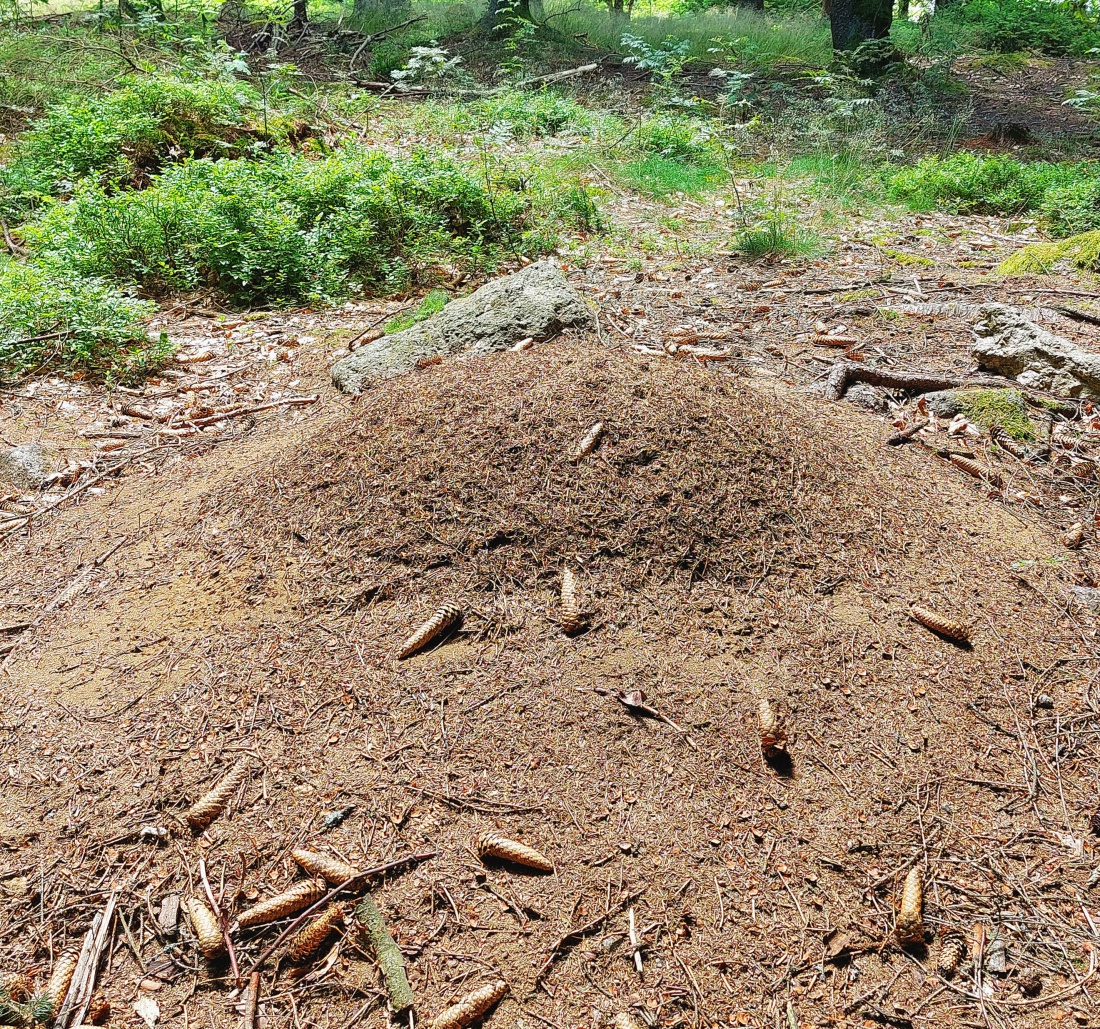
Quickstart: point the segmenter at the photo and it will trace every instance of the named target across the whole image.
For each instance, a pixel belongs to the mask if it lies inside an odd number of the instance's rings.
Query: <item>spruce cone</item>
[[[79,958],[80,948],[76,947],[63,949],[56,959],[53,970],[42,994],[41,999],[48,1000],[50,1007],[50,1013],[47,1018],[53,1017],[64,1000],[68,992]]]
[[[109,1021],[111,1013],[111,1006],[102,990],[97,990],[90,1002],[86,1018],[87,1022],[95,1026],[103,1026]]]
[[[340,885],[357,875],[357,870],[340,859],[326,855],[299,848],[292,851],[292,858],[307,872],[313,876],[322,878],[332,885]]]
[[[429,1029],[462,1029],[483,1015],[498,1001],[504,996],[508,988],[506,982],[498,981],[474,991],[456,1004],[442,1012],[430,1025]]]
[[[590,428],[578,443],[570,455],[570,460],[576,463],[593,451],[604,431],[603,422],[597,422]]]
[[[191,898],[184,903],[189,916],[200,952],[207,958],[212,958],[224,951],[225,943],[223,934],[212,911],[199,898]]]
[[[451,603],[445,603],[405,641],[398,654],[398,659],[405,659],[426,645],[442,632],[459,620],[462,615],[462,610],[458,605]]]
[[[910,615],[915,621],[940,634],[960,642],[970,642],[970,631],[966,623],[950,618],[924,606],[914,605],[910,611]]]
[[[958,468],[979,479],[985,481],[996,488],[1002,488],[1003,480],[999,474],[976,461],[958,454],[950,454],[947,459]]]
[[[26,1002],[30,995],[30,984],[24,975],[18,974],[11,974],[0,983],[0,1001],[10,1001],[18,1003]]]
[[[582,624],[582,618],[580,608],[576,596],[576,577],[570,568],[566,567],[563,572],[561,586],[561,627],[566,634],[571,634],[579,630]]]
[[[483,834],[476,840],[476,851],[480,858],[492,857],[545,872],[553,872],[553,863],[538,851],[522,843],[508,839],[491,830]]]
[[[922,913],[923,896],[920,867],[913,867],[908,874],[903,888],[900,908],[896,925],[896,935],[899,942],[905,944],[924,942],[924,927]]]
[[[298,884],[286,892],[255,905],[241,914],[235,923],[238,928],[245,928],[296,914],[320,900],[328,892],[322,884],[313,880],[308,880]]]
[[[211,824],[224,810],[229,801],[248,776],[250,765],[250,758],[239,759],[230,770],[220,781],[216,787],[205,794],[189,808],[185,815],[186,820],[193,830],[201,831]]]
[[[943,935],[939,959],[937,965],[939,975],[949,979],[957,970],[966,950],[965,940],[960,933],[948,931]]]
[[[1080,547],[1084,541],[1084,527],[1082,522],[1079,521],[1072,524],[1063,535],[1062,540],[1063,544],[1069,549],[1076,549]]]
[[[331,904],[319,918],[296,934],[288,945],[286,953],[289,961],[294,964],[302,964],[310,960],[322,946],[336,927],[343,922],[345,915],[343,907],[339,904]]]
[[[1024,459],[1026,452],[1002,427],[995,425],[990,428],[990,436],[992,440],[999,447],[1011,455],[1019,459]]]
[[[758,706],[760,729],[761,750],[766,758],[773,759],[786,750],[787,735],[781,720],[776,715],[769,701],[761,696]]]

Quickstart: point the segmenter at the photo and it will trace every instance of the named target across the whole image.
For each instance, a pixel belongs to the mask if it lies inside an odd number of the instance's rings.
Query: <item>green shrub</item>
[[[1092,49],[1100,45],[1100,26],[1095,15],[1086,5],[1068,0],[964,0],[947,8],[942,17],[972,31],[974,42],[983,49],[1006,53],[1031,50],[1054,56],[1072,55],[1085,56]]]
[[[280,152],[264,162],[195,160],[166,170],[144,191],[112,194],[96,183],[86,183],[68,204],[60,204],[23,230],[33,253],[46,256],[79,274],[138,284],[148,292],[188,289],[203,284],[214,284],[236,302],[326,301],[347,295],[356,284],[390,290],[410,283],[418,267],[443,258],[489,263],[506,247],[545,248],[549,238],[529,235],[529,200],[520,189],[488,188],[452,165],[421,154],[400,163],[379,152],[347,150],[320,161]]]
[[[963,151],[947,158],[929,157],[908,168],[886,170],[886,186],[890,196],[907,204],[915,210],[930,210],[936,208],[962,213],[1018,214],[1038,209],[1049,191],[1070,186],[1098,173],[1092,165],[1081,163],[1054,164],[1042,162],[1026,163],[1007,157],[979,157]]]
[[[134,78],[122,82],[121,88],[53,106],[18,139],[12,161],[0,176],[1,206],[13,217],[34,206],[41,198],[69,194],[80,180],[92,176],[109,185],[138,183],[171,162],[195,156],[231,156],[240,152],[242,142],[256,142],[247,132],[247,124],[261,102],[258,94],[245,83],[221,81],[189,82],[170,77]]]
[[[552,90],[547,89],[537,92],[514,90],[478,102],[472,106],[472,112],[479,121],[489,126],[506,123],[517,138],[536,138],[555,135],[565,128],[584,129],[591,123],[591,117],[586,109],[572,98]]]
[[[735,239],[735,250],[741,256],[749,260],[759,260],[767,258],[788,257],[812,253],[817,248],[817,240],[799,226],[794,219],[780,212],[773,212],[756,226],[740,231]]]
[[[1070,185],[1054,188],[1048,191],[1041,202],[1040,211],[1044,221],[1051,234],[1057,237],[1071,236],[1090,231],[1100,229],[1100,178],[1084,178]]]
[[[153,312],[153,304],[135,298],[98,279],[83,278],[67,270],[41,265],[11,262],[0,268],[0,370],[19,373],[54,365],[106,373],[116,378],[128,378],[160,362],[171,350],[162,338],[154,342],[147,337],[144,322]]]
[[[631,147],[644,154],[684,162],[712,163],[716,154],[712,135],[705,125],[689,119],[668,117],[656,117],[644,121],[637,126],[630,139]]]

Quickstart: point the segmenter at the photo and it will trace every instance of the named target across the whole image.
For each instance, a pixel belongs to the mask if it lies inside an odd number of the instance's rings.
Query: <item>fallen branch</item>
[[[612,915],[629,906],[641,896],[644,891],[638,891],[620,899],[616,904],[580,928],[571,931],[562,936],[551,946],[549,957],[535,976],[534,985],[537,986],[547,972],[564,951],[581,940],[591,932],[598,928]]]
[[[915,435],[929,424],[928,419],[918,419],[918,420],[906,426],[893,435],[889,437],[884,441],[886,445],[899,445],[911,441]]]
[[[71,1024],[81,1025],[93,994],[99,962],[107,942],[116,904],[116,894],[112,893],[103,911],[97,914],[85,938],[73,977],[55,1022],[56,1029],[65,1029],[75,1009],[76,1013]]]
[[[225,420],[274,409],[285,406],[291,407],[311,405],[319,400],[319,395],[305,397],[289,398],[260,405],[233,409],[201,418],[187,420],[186,425],[197,426],[203,426]]]
[[[556,72],[523,80],[508,88],[520,88],[533,85],[557,82],[598,71],[600,66],[597,62],[570,69]]]
[[[374,868],[362,871],[333,888],[326,894],[299,914],[283,931],[254,961],[245,974],[250,975],[259,969],[267,959],[301,924],[309,916],[328,903],[340,893],[358,884],[362,880],[372,876],[380,875],[406,864],[428,860],[436,856],[436,851],[408,855]]]
[[[391,33],[399,31],[416,23],[426,20],[426,14],[408,19],[404,22],[379,31],[365,37],[349,62],[348,68],[350,72],[366,47],[371,43]]]
[[[1001,388],[1018,388],[1018,385],[1005,380],[988,378],[970,379],[949,376],[929,371],[905,372],[894,372],[869,366],[861,363],[839,362],[834,364],[827,378],[824,395],[826,400],[839,401],[849,386],[858,382],[863,382],[876,386],[902,390],[912,394],[966,387]]]
[[[369,937],[380,967],[394,1013],[403,1012],[413,1006],[414,997],[405,972],[404,960],[400,950],[387,929],[380,911],[370,898],[364,897],[355,907],[355,916],[365,929]]]

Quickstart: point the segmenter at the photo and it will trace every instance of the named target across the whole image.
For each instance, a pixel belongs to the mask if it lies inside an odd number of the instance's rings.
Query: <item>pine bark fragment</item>
[[[405,1011],[414,1005],[414,997],[406,975],[404,961],[400,950],[387,929],[380,911],[370,898],[363,898],[356,906],[354,915],[364,928],[370,940],[383,975],[393,1012]]]

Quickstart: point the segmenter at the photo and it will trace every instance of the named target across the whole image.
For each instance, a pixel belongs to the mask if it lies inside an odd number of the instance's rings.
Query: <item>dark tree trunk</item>
[[[867,40],[882,39],[889,35],[893,14],[893,0],[833,0],[828,6],[833,47],[834,51],[851,51]]]
[[[617,26],[621,26],[630,22],[634,0],[606,0],[610,18],[613,25]]]
[[[531,0],[518,0],[514,4],[510,3],[506,4],[501,0],[489,0],[488,6],[482,21],[482,31],[488,33],[493,32],[501,21],[502,12],[509,20],[516,19],[527,21],[533,21],[531,5]]]
[[[293,27],[300,28],[304,28],[308,23],[307,0],[294,0],[293,5],[293,16],[290,24]]]
[[[764,0],[739,0],[738,6],[761,12],[765,10]]]

